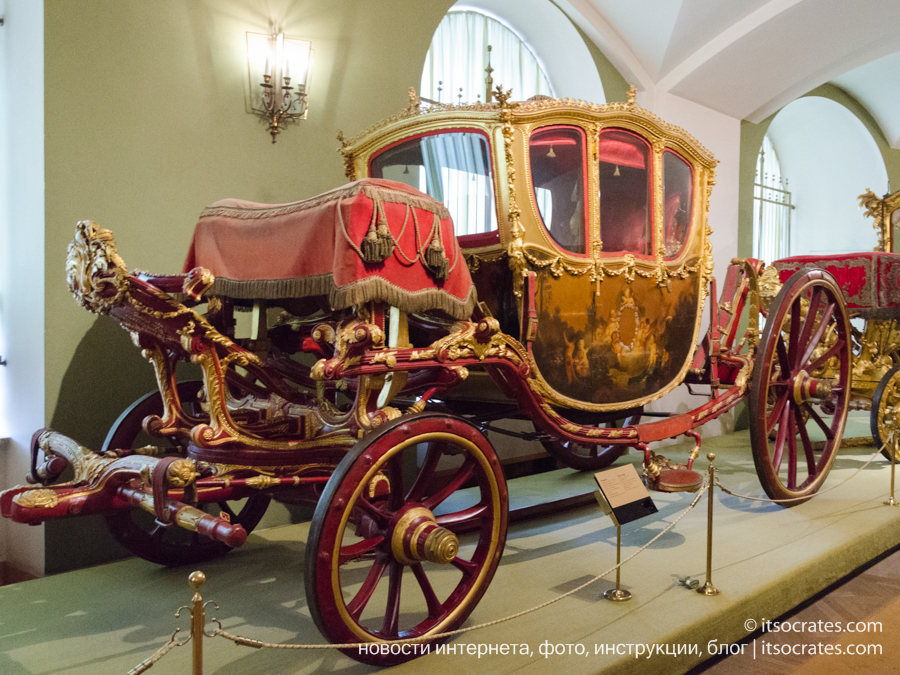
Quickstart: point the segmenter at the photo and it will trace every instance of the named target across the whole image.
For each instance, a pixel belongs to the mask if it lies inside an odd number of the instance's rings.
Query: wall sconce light
[[[248,69],[250,98],[252,111],[268,122],[273,145],[285,124],[307,118],[309,80],[312,58],[311,42],[287,38],[283,34],[269,35],[247,32]]]

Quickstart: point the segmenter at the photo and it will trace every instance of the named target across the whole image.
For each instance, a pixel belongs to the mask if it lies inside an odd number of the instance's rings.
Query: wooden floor
[[[755,675],[828,675],[840,673],[870,674],[900,673],[900,644],[895,637],[900,624],[900,549],[895,549],[857,573],[841,581],[788,614],[772,621],[790,622],[791,632],[777,631],[757,632],[743,643],[742,653],[713,659],[690,671],[688,675],[736,675],[751,672]],[[860,652],[860,645],[865,645],[866,656],[837,653],[846,651],[849,645]],[[842,628],[850,624],[864,632],[836,632],[838,621]],[[793,653],[787,655],[772,653],[789,647]],[[811,649],[825,654],[802,654]],[[815,622],[815,631],[809,622]],[[827,653],[830,644],[832,653]]]

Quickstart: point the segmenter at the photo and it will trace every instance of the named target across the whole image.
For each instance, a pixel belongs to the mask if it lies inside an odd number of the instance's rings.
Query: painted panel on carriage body
[[[675,379],[692,353],[695,323],[700,295],[699,275],[691,275],[684,279],[673,279],[671,292],[657,285],[654,279],[635,278],[630,284],[623,276],[603,280],[598,296],[586,278],[565,275],[555,280],[549,272],[541,271],[538,275],[537,305],[538,317],[538,336],[533,345],[533,354],[540,374],[550,386],[565,397],[590,404],[615,404],[633,401],[656,394]]]

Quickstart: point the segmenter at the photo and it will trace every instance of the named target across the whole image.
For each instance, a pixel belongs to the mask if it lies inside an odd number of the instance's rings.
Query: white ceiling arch
[[[639,5],[618,0],[554,0],[557,4],[600,48],[626,79],[651,95],[665,91],[735,118],[759,122],[824,82],[832,81],[858,98],[870,110],[893,147],[900,147],[900,79],[896,75],[900,60],[900,2],[893,0],[774,0],[643,0]]]

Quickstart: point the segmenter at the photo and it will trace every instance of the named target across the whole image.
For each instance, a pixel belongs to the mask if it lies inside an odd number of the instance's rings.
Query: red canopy
[[[827,256],[806,255],[782,259],[773,263],[783,284],[795,272],[803,268],[816,267],[824,269],[834,276],[842,291],[848,308],[870,317],[878,316],[893,317],[900,315],[900,254],[881,252],[862,252]]]
[[[364,179],[301,202],[278,205],[267,205],[229,199],[214,203],[201,213],[183,271],[202,265],[217,277],[210,294],[249,299],[272,299],[326,295],[334,310],[373,300],[382,300],[409,312],[439,309],[456,318],[469,318],[476,301],[475,290],[455,237],[451,219],[445,207],[428,196],[399,182],[377,179]],[[373,260],[371,243],[379,252]]]

